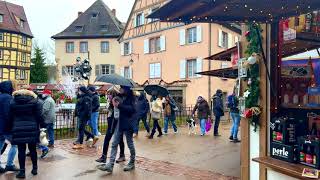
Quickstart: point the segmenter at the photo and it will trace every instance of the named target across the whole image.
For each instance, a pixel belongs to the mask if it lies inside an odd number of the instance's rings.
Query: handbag
[[[151,118],[154,119],[159,120],[160,119],[161,113],[160,112],[156,112],[152,110],[151,113]]]
[[[209,132],[210,131],[212,126],[211,121],[211,120],[209,117],[207,121],[206,120],[206,125],[205,126],[206,132]]]

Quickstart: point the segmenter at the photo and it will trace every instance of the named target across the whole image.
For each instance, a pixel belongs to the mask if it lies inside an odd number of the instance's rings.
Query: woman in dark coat
[[[193,110],[192,115],[193,117],[196,111],[197,111],[198,116],[197,116],[200,121],[201,136],[204,136],[206,132],[205,125],[206,127],[206,121],[209,117],[210,119],[210,110],[208,102],[200,95],[197,100],[197,102]]]
[[[10,120],[8,124],[8,129],[12,135],[12,144],[18,145],[18,155],[20,170],[16,177],[19,178],[25,178],[25,168],[26,148],[26,144],[28,144],[28,148],[30,152],[33,168],[31,172],[33,175],[37,175],[37,168],[38,170],[37,161],[37,157],[36,144],[39,143],[40,127],[45,127],[44,121],[41,116],[42,106],[37,99],[37,95],[31,91],[27,90],[20,90],[13,93],[13,100],[10,106]]]

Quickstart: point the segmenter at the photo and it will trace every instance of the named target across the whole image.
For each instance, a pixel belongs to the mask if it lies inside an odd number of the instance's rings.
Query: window
[[[74,76],[75,73],[74,66],[66,66],[66,70],[68,74],[68,75],[73,76]]]
[[[92,18],[96,18],[98,16],[98,12],[93,12],[92,14]]]
[[[149,45],[150,51],[149,49],[150,53],[153,53],[160,52],[161,48],[160,43],[160,37],[155,37],[157,38],[153,38],[149,40]]]
[[[3,55],[4,57],[3,53],[3,50],[0,50],[0,60],[3,60],[4,59]]]
[[[74,42],[67,42],[66,45],[66,52],[69,53],[74,53]]]
[[[0,23],[3,23],[4,18],[3,20],[3,14],[0,14]]]
[[[125,43],[124,44],[124,55],[129,55],[130,53],[130,44],[131,43],[127,42]]]
[[[108,31],[107,26],[108,25],[101,25],[100,28],[100,30],[104,32]]]
[[[108,41],[105,41],[101,42],[101,53],[109,53],[109,42]]]
[[[124,67],[124,78],[130,79],[131,78],[130,71],[130,67]]]
[[[22,53],[21,62],[23,64],[27,63],[27,57],[26,53]]]
[[[16,79],[19,80],[23,80],[27,79],[26,71],[24,70],[18,70],[17,68],[16,73]]]
[[[115,65],[106,64],[102,64],[100,65],[96,65],[96,76],[103,75],[114,74],[115,72]]]
[[[2,33],[0,33],[0,41],[4,41],[4,34]]]
[[[87,53],[88,51],[88,42],[80,42],[80,53]]]
[[[23,28],[24,28],[24,25],[25,21],[21,19],[20,22],[20,27]]]
[[[82,32],[83,30],[83,26],[76,26],[75,29],[76,32]]]
[[[188,44],[191,44],[197,42],[197,29],[198,28],[195,27],[187,29],[187,40]]]
[[[22,44],[25,45],[27,44],[27,37],[26,36],[22,36]]]
[[[149,77],[152,79],[157,78],[161,78],[161,64],[159,63],[152,63],[154,64],[150,64],[149,67]]]
[[[223,48],[228,48],[229,46],[228,41],[229,43],[228,33],[224,32],[220,30],[219,31],[219,46]]]
[[[187,60],[187,76],[188,78],[192,78],[197,77],[196,72],[197,74],[197,63],[196,59],[191,59],[193,60]]]
[[[221,65],[221,69],[228,68],[229,67],[229,63],[227,62],[222,62]]]
[[[3,78],[3,68],[0,68],[0,78]]]
[[[144,17],[143,13],[139,13],[138,15],[137,13],[136,20],[135,24],[136,22],[136,28],[138,26],[142,26],[144,24],[143,20],[144,22]]]

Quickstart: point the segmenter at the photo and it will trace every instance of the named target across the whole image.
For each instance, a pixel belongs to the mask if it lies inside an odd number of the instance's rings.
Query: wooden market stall
[[[288,1],[266,0],[173,0],[148,17],[153,18],[159,18],[163,21],[192,23],[196,22],[211,23],[242,23],[242,29],[241,49],[240,57],[249,59],[240,62],[239,68],[231,68],[202,72],[205,75],[233,78],[241,78],[241,94],[244,117],[241,122],[241,179],[245,180],[268,179],[303,179],[302,172],[305,168],[319,169],[320,147],[318,136],[314,123],[319,118],[320,90],[317,78],[319,74],[317,60],[306,58],[303,63],[289,64],[283,65],[283,58],[292,55],[297,54],[320,47],[320,0],[292,0]],[[285,89],[287,85],[285,82],[294,82],[294,86],[290,84],[287,95]],[[314,136],[310,136],[310,130],[316,132]],[[249,114],[253,107],[257,110]],[[286,103],[292,107],[283,107]],[[291,127],[290,131],[286,129],[287,125]]]

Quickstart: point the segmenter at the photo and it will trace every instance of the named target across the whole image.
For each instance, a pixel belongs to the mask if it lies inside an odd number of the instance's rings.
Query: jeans
[[[25,169],[26,150],[26,144],[18,144],[18,158],[19,162],[20,170],[24,171]],[[37,158],[36,144],[34,143],[30,143],[32,144],[28,144],[28,148],[30,152],[31,162],[32,160],[33,169],[37,169],[38,168],[37,163]]]
[[[113,168],[116,157],[118,148],[118,146],[123,138],[123,133],[126,137],[127,143],[127,145],[130,151],[130,163],[134,163],[135,162],[135,158],[136,154],[133,139],[133,132],[131,131],[119,131],[117,127],[117,129],[116,132],[115,132],[112,144],[111,151],[110,159],[110,163],[112,166]]]
[[[15,145],[11,145],[11,148],[10,148],[7,160],[7,166],[13,166],[14,164],[14,159],[16,155],[17,151],[17,146]],[[5,136],[1,135],[3,136],[0,136],[0,148],[1,150],[4,146],[5,142],[6,139],[10,139],[9,137]]]
[[[218,130],[220,122],[221,116],[217,116],[215,117],[214,130],[214,135],[218,135]]]
[[[107,157],[107,156],[109,145],[116,128],[114,127],[112,128],[111,126],[113,125],[109,124],[108,123],[108,127],[104,141],[103,147],[103,151],[102,155],[105,157]],[[119,141],[120,151],[120,157],[124,157],[125,156],[124,151],[125,147],[123,139],[123,133],[121,138],[120,136],[120,143]]]
[[[150,129],[149,125],[147,121],[147,115],[143,115],[145,116],[142,116],[142,118],[138,118],[136,126],[134,128],[134,133],[138,134],[140,121],[141,119],[147,132],[150,133]]]
[[[91,120],[90,118],[89,124],[92,130],[92,133],[94,136],[98,136],[99,135],[98,124],[99,112],[93,112],[91,115]]]
[[[230,115],[231,113],[231,117],[233,121],[233,124],[231,130],[231,136],[234,138],[232,139],[237,139],[238,137],[238,129],[240,122],[240,117],[239,113],[232,113],[231,111]]]
[[[168,128],[169,120],[171,121],[172,126],[174,130],[174,132],[177,132],[177,127],[175,121],[176,120],[174,116],[170,117],[165,117],[164,120],[164,132],[167,133],[168,132]]]
[[[162,136],[162,130],[160,126],[158,121],[160,120],[156,119],[153,119],[153,128],[151,134],[152,138],[153,137],[156,131],[157,128],[158,131],[160,136],[161,134]]]
[[[88,138],[94,138],[94,135],[89,132],[85,129],[86,123],[87,125],[87,120],[81,120],[80,118],[79,123],[79,129],[78,142],[81,144],[83,144],[84,133]]]
[[[204,135],[206,134],[206,119],[200,119],[200,126],[201,134]]]
[[[49,148],[47,146],[41,145],[39,144],[38,146],[39,148],[42,152],[47,151],[49,151]]]
[[[49,123],[48,125],[47,123],[47,130],[49,142],[49,145],[54,145],[54,124],[53,123]]]

